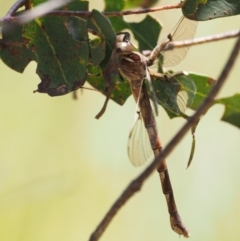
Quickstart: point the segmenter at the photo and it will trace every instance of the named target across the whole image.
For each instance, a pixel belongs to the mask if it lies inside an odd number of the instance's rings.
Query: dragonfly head
[[[127,32],[119,32],[118,34],[117,32],[116,44],[116,48],[117,52],[119,55],[123,55],[128,54],[134,51],[136,48],[130,41],[130,34]]]

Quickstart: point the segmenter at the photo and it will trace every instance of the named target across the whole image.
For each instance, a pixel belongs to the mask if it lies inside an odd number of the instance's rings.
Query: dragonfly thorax
[[[119,66],[118,68],[121,75],[127,79],[130,83],[134,81],[137,81],[142,82],[146,75],[146,57],[137,52],[133,52],[127,55],[119,56]]]

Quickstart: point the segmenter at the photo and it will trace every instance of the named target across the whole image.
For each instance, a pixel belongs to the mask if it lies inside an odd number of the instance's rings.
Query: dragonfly
[[[167,81],[165,77],[158,73],[154,73],[149,70],[149,66],[152,66],[155,61],[162,55],[164,60],[163,61],[163,66],[172,66],[178,64],[185,56],[189,48],[174,49],[171,51],[164,51],[165,47],[174,40],[179,40],[192,39],[196,30],[196,22],[187,19],[183,17],[179,21],[176,26],[167,37],[157,45],[148,57],[136,51],[130,41],[130,36],[127,32],[119,33],[117,36],[116,50],[117,50],[119,61],[118,69],[121,76],[128,80],[132,94],[137,104],[137,107],[134,125],[129,134],[128,147],[128,152],[129,158],[133,165],[136,166],[142,165],[148,158],[153,153],[155,157],[161,152],[162,148],[161,141],[158,134],[157,125],[154,112],[152,108],[147,86],[144,80],[147,80],[153,102],[155,106],[157,105],[156,101],[157,97],[154,91],[151,78],[156,78],[160,81]],[[165,195],[170,217],[170,223],[171,227],[176,233],[185,237],[189,237],[190,234],[187,228],[182,221],[177,209],[168,171],[166,160],[164,160],[157,170],[159,174],[163,193]],[[184,102],[184,96],[177,95],[182,106],[186,106],[186,101]]]

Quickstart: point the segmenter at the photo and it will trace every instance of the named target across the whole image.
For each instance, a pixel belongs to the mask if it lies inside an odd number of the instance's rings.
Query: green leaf
[[[8,65],[12,66],[15,70],[22,72],[27,65],[31,60],[35,60],[37,63],[37,73],[41,79],[41,82],[38,86],[38,92],[47,93],[52,96],[62,95],[74,90],[82,86],[86,79],[89,54],[88,35],[86,21],[80,18],[74,17],[64,17],[43,17],[26,24],[21,28],[17,28],[10,33],[7,33],[7,39],[12,41],[11,45],[8,45],[8,54],[1,54],[3,60],[8,58]],[[88,6],[87,2],[74,1],[62,9],[71,10],[87,10]],[[46,1],[40,0],[34,0],[30,2],[34,7],[39,4]],[[12,55],[14,51],[16,55]],[[15,57],[15,61],[11,56]],[[22,57],[17,57],[18,55]]]
[[[11,25],[12,31],[9,31],[8,25],[7,24],[3,26],[2,32],[3,42],[5,42],[6,43],[4,47],[0,50],[0,55],[2,60],[7,66],[16,71],[22,73],[26,67],[29,63],[30,62],[34,60],[36,61],[36,57],[33,51],[32,51],[27,47],[28,41],[27,39],[22,37],[22,26],[15,26]]]
[[[69,17],[66,22],[67,28],[72,37],[75,41],[83,41],[87,42],[88,41],[87,26],[86,21],[80,18],[76,17]]]
[[[105,57],[101,65],[102,65],[103,68],[107,68],[107,66],[111,58],[112,53],[115,48],[116,40],[116,35],[114,30],[108,18],[105,17],[102,13],[97,10],[93,9],[92,11],[92,15],[91,19],[94,24],[97,28],[99,33],[100,33],[101,37],[105,43],[106,47],[105,51]]]
[[[221,104],[225,106],[225,110],[221,120],[229,123],[239,128],[240,128],[240,94],[236,94],[230,97],[224,98],[223,98],[215,100],[216,105],[217,104]]]
[[[149,15],[147,15],[141,22],[137,23],[127,23],[127,27],[132,31],[135,38],[138,41],[139,45],[139,51],[146,50],[152,50],[157,44],[158,38],[161,30],[161,26],[157,20]]]
[[[88,49],[88,41],[76,41],[70,36],[71,32],[68,25],[69,23],[67,18],[59,17],[51,18],[45,18],[37,19],[24,26],[23,36],[29,40],[28,47],[33,50],[37,57],[37,73],[40,77],[42,81],[38,87],[38,92],[47,93],[52,96],[65,94],[84,84],[86,77],[86,66],[88,63],[89,50]],[[86,20],[82,20],[75,18],[75,20],[82,24]],[[74,36],[75,39],[78,36]],[[87,37],[83,37],[84,40]]]
[[[132,0],[130,1],[126,1],[125,4],[125,9],[135,8],[136,7],[149,8],[156,3],[157,3],[158,0],[146,0],[148,1],[144,0],[146,1],[142,0]]]
[[[103,77],[101,71],[102,70],[98,67],[93,66],[89,65],[88,68],[90,74],[89,75],[87,79],[87,82],[97,90],[103,94],[105,93],[106,89],[106,85]]]
[[[210,91],[215,83],[216,81],[213,79],[209,77],[194,73],[190,73],[189,76],[191,78],[194,83],[196,87],[196,91],[194,100],[191,106],[190,107],[191,109],[196,110],[207,96]]]
[[[186,115],[184,113],[187,107],[190,107],[193,102],[195,96],[196,88],[195,84],[190,75],[183,73],[177,73],[170,75],[164,75],[158,74],[152,76],[154,90],[158,99],[158,103],[165,109],[170,118],[182,116],[182,117],[186,118]]]
[[[117,83],[116,81],[115,87],[112,93],[111,94],[110,99],[111,99],[117,103],[117,104],[122,105],[124,104],[126,100],[131,94],[131,91],[128,82],[124,81],[123,81],[118,78]],[[107,87],[104,81],[104,77],[103,77],[101,72],[99,68],[91,66],[89,66],[89,71],[91,74],[89,75],[87,80],[89,84],[102,93],[103,95],[108,96],[108,94],[106,90],[106,86]]]
[[[125,1],[123,0],[114,1],[112,0],[104,0],[105,4],[105,10],[103,10],[107,12],[112,11],[121,11],[124,7]]]
[[[104,0],[105,4],[105,11],[120,11],[124,9],[129,9],[138,7],[147,8],[148,8],[155,4],[158,0],[136,0],[126,1],[120,0],[116,1],[108,0]]]
[[[108,86],[114,85],[114,83],[116,83],[118,75],[118,61],[117,54],[115,50],[116,40],[116,35],[114,30],[109,19],[105,17],[102,13],[97,10],[92,10],[92,15],[91,19],[94,24],[97,28],[99,33],[100,33],[102,39],[105,43],[105,57],[101,63],[100,64],[104,78],[104,79]]]
[[[91,60],[93,65],[95,66],[99,66],[102,60],[104,59],[105,55],[105,44],[104,42],[100,42],[98,38],[91,41],[90,42],[90,46]]]
[[[183,13],[183,15],[187,18],[194,20],[200,21],[204,21],[212,19],[231,16],[240,14],[240,1],[238,0],[186,0],[182,9]]]
[[[132,95],[131,88],[130,90],[129,83],[126,81],[118,81],[116,84],[115,88],[110,97],[112,100],[121,105],[123,105],[128,97],[131,95]]]

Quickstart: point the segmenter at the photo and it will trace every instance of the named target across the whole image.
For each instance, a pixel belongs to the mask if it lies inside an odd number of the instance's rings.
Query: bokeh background
[[[0,241],[80,241],[87,240],[111,205],[130,181],[143,171],[146,166],[135,168],[129,163],[126,149],[128,133],[132,124],[135,108],[134,100],[130,97],[123,107],[110,101],[106,113],[99,121],[94,118],[103,105],[105,98],[99,93],[92,91],[78,92],[78,100],[74,101],[71,94],[61,97],[52,98],[43,94],[32,94],[40,80],[35,73],[36,63],[30,63],[23,74],[12,71],[0,61],[0,76],[1,80],[0,99],[1,120],[0,127]],[[239,220],[240,212],[240,130],[229,124],[219,121],[224,111],[223,106],[216,105],[202,118],[196,133],[197,142],[195,155],[191,167],[186,170],[191,141],[190,132],[168,158],[169,168],[178,208],[184,222],[191,231],[191,241],[210,240],[240,240]],[[139,240],[178,240],[178,236],[171,230],[164,196],[162,194],[158,176],[155,172],[147,181],[140,192],[135,195],[117,215],[102,237],[101,241]],[[219,42],[192,47],[185,60],[173,69],[199,72],[217,78],[226,61],[235,40],[227,40]],[[239,28],[240,16],[199,23],[196,36],[204,36]],[[170,120],[161,108],[158,120],[159,130],[163,142],[165,145],[185,122],[180,119]],[[219,96],[224,98],[240,91],[239,69],[240,60],[238,60]],[[163,37],[169,32],[181,16],[180,9],[151,14],[164,24]],[[15,1],[11,0],[7,1],[0,0],[0,16],[3,16]],[[90,8],[104,9],[103,0],[90,0]],[[178,2],[162,0],[159,6]],[[126,18],[130,21],[136,21],[136,16]],[[139,21],[145,16],[141,15]]]

